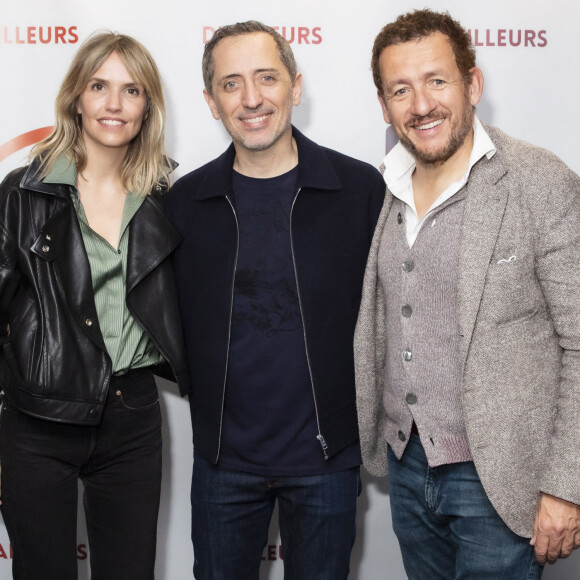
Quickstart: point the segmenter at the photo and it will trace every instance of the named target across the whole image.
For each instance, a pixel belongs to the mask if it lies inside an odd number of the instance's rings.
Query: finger
[[[548,551],[549,541],[548,537],[542,534],[538,534],[535,539],[535,543],[534,547],[536,558],[539,564],[544,565],[548,560]]]
[[[570,533],[565,536],[562,542],[560,556],[560,558],[564,558],[569,556],[572,552],[575,546],[575,538],[574,534]]]
[[[557,540],[553,538],[549,542],[547,554],[547,559],[548,563],[552,564],[556,562],[560,556],[562,552],[562,540],[561,538]]]

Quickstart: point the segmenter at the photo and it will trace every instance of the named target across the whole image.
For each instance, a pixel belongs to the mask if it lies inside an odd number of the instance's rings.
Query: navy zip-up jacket
[[[291,239],[298,292],[302,313],[308,364],[311,376],[322,453],[327,460],[358,440],[354,379],[353,336],[359,308],[364,270],[371,241],[385,193],[385,184],[379,172],[370,165],[317,145],[293,128],[299,157],[297,193],[291,215]],[[219,456],[229,348],[233,290],[238,243],[238,229],[232,185],[232,173],[235,151],[233,143],[220,157],[181,178],[165,197],[165,208],[168,216],[185,239],[173,255],[191,383],[190,399],[195,450],[208,462],[217,463]]]

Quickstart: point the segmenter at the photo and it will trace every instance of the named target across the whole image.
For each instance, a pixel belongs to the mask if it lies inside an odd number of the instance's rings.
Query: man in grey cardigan
[[[551,153],[512,138],[497,129],[483,126],[473,112],[483,90],[483,74],[475,65],[475,53],[468,33],[448,15],[422,10],[400,16],[380,32],[373,47],[372,70],[385,121],[392,126],[400,141],[384,159],[388,193],[371,246],[355,340],[359,424],[364,465],[375,476],[389,472],[393,521],[409,579],[489,578],[510,580],[540,578],[543,564],[569,555],[580,543],[580,210],[580,178]]]

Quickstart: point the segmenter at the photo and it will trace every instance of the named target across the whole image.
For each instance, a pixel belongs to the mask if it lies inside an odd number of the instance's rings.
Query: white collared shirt
[[[489,160],[497,151],[494,145],[477,116],[474,116],[474,136],[473,147],[466,172],[460,180],[452,183],[440,194],[423,217],[419,219],[415,205],[412,178],[416,165],[414,157],[398,142],[386,156],[383,161],[385,168],[383,176],[388,188],[393,195],[404,202],[406,206],[405,220],[406,228],[406,235],[409,247],[412,247],[423,224],[433,210],[457,193],[467,182],[472,167],[485,155]]]

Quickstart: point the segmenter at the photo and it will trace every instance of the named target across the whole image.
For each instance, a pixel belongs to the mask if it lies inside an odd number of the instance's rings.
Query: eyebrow
[[[97,77],[91,77],[87,83],[87,84],[90,83],[95,82],[101,84],[107,84],[111,81],[110,80]],[[141,87],[145,86],[141,83],[136,81],[132,81],[128,83],[123,83],[122,87],[130,87],[137,86]]]
[[[425,79],[427,78],[449,76],[449,72],[442,69],[433,69],[435,70],[428,71],[421,75],[421,79]],[[385,90],[390,90],[395,86],[401,84],[410,84],[410,82],[404,78],[400,78],[390,82],[385,85]]]
[[[265,73],[263,72],[275,73],[279,74],[279,69],[271,67],[273,68],[263,68],[255,69],[252,73],[253,75],[258,74]],[[230,73],[219,78],[217,82],[222,82],[231,79],[243,76],[242,73]]]

